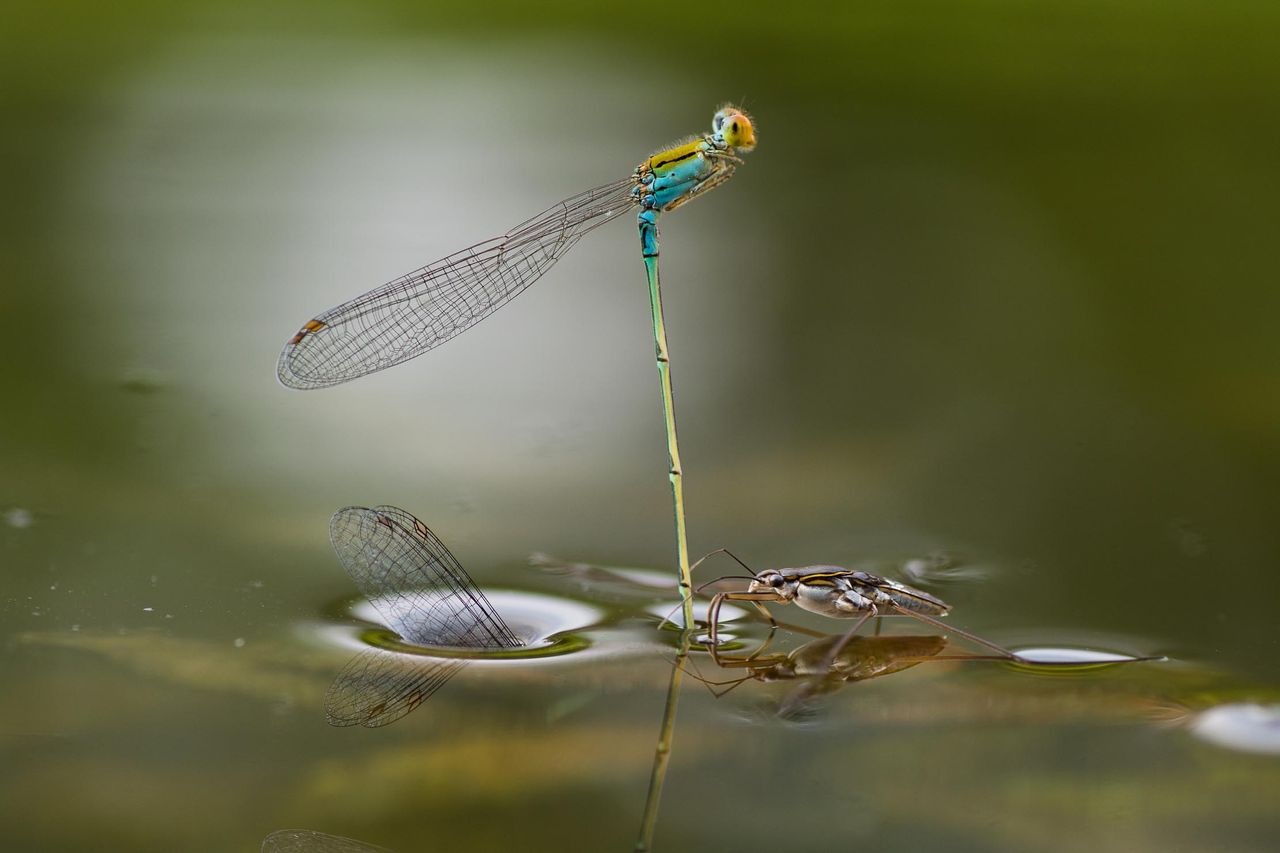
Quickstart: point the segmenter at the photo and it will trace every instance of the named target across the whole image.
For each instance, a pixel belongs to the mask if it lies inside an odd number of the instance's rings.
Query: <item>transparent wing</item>
[[[913,612],[937,615],[946,615],[950,606],[935,596],[897,581],[862,571],[857,570],[849,572],[850,579],[877,588],[888,594],[898,606]]]
[[[372,649],[357,655],[347,664],[328,689],[325,699],[326,719],[330,725],[341,727],[360,725],[372,728],[388,725],[412,712],[467,664],[461,660],[423,658],[381,650]]]
[[[546,271],[586,233],[625,212],[636,203],[632,195],[633,177],[572,196],[500,236],[470,247],[392,281],[308,321],[284,347],[278,362],[278,377],[285,386],[301,389],[328,387],[395,365],[418,355],[459,334],[508,302]]]
[[[418,519],[406,511],[389,505],[374,508],[348,507],[337,511],[330,521],[330,539],[335,552],[363,595],[371,602],[391,628],[411,643],[474,648],[509,648],[523,645],[443,543]]]

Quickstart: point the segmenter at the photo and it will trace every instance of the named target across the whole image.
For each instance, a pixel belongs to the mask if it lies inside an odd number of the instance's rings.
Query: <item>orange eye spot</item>
[[[725,135],[726,142],[733,147],[748,150],[755,146],[756,140],[753,126],[749,117],[744,113],[738,112],[729,119]]]

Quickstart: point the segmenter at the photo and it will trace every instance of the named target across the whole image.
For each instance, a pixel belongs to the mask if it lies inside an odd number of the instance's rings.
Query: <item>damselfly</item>
[[[899,582],[863,571],[825,565],[754,571],[730,551],[720,549],[709,554],[724,553],[750,572],[748,588],[744,591],[719,592],[714,596],[708,611],[711,644],[714,648],[718,642],[718,616],[724,600],[751,603],[774,627],[778,624],[763,602],[795,603],[802,609],[834,618],[858,620],[827,653],[827,666],[831,664],[869,618],[888,615],[909,616],[965,638],[994,651],[1009,660],[1021,660],[1016,654],[992,642],[936,619],[949,613],[950,606],[937,597]]]
[[[588,232],[631,210],[638,213],[643,255],[646,259],[658,256],[657,219],[661,212],[673,210],[729,180],[740,161],[735,152],[752,150],[756,141],[751,119],[739,108],[727,104],[714,115],[711,133],[654,154],[638,165],[628,177],[573,195],[501,235],[462,250],[387,283],[311,319],[286,343],[278,362],[278,379],[290,388],[309,389],[333,386],[406,361],[456,336],[498,309],[536,280]]]
[[[386,622],[404,640],[413,645],[502,650],[524,645],[441,541],[413,514],[390,505],[373,508],[349,507],[337,511],[330,521],[330,539],[336,554],[360,590]],[[380,726],[393,722],[414,710],[466,664],[466,660],[427,658],[371,648],[351,660],[326,693],[326,717],[332,725]]]

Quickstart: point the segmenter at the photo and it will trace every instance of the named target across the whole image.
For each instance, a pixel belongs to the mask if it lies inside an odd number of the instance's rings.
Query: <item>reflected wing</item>
[[[572,196],[500,236],[463,250],[399,278],[324,313],[307,322],[285,346],[278,361],[278,377],[285,386],[301,389],[328,387],[404,362],[463,332],[513,298],[546,271],[586,233],[633,207],[631,177]]]
[[[351,839],[310,830],[280,830],[271,833],[262,841],[261,853],[391,853],[387,849]]]
[[[330,538],[334,550],[359,589],[397,633],[412,643],[477,648],[509,648],[523,645],[450,552],[425,524],[408,512],[390,505],[373,508],[347,507],[336,512],[330,522]]]
[[[417,708],[467,663],[460,660],[423,658],[380,650],[372,649],[359,654],[348,663],[330,686],[325,698],[326,721],[331,725],[341,727],[360,725],[373,728],[387,725],[400,719]]]

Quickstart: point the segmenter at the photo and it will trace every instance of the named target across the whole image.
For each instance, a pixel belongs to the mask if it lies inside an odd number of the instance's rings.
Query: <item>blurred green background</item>
[[[648,152],[706,127],[717,104],[738,101],[755,116],[761,143],[728,186],[664,219],[663,269],[694,553],[727,545],[759,567],[824,562],[885,568],[939,550],[960,556],[981,580],[944,589],[959,624],[1004,642],[1093,643],[1162,654],[1215,676],[1194,695],[1266,696],[1280,671],[1274,627],[1280,559],[1280,347],[1274,235],[1280,220],[1280,8],[1271,2],[966,2],[702,3],[682,8],[584,3],[7,3],[0,33],[0,271],[0,560],[4,567],[0,713],[0,825],[12,849],[251,850],[267,831],[298,822],[403,849],[508,849],[516,826],[524,849],[626,849],[638,821],[667,664],[567,665],[531,685],[459,684],[384,737],[325,729],[318,696],[349,652],[317,644],[303,627],[352,590],[324,539],[328,514],[346,504],[398,503],[429,522],[484,585],[537,585],[523,562],[529,551],[658,568],[673,561],[662,430],[635,229],[617,223],[590,236],[523,297],[457,341],[407,365],[329,392],[286,392],[272,375],[278,348],[313,313],[520,221],[567,194],[625,175]],[[1002,715],[981,699],[1015,675],[964,670],[945,676],[978,712],[919,718],[944,688],[918,670],[831,698],[862,722],[797,732],[738,723],[729,699],[689,698],[658,839],[670,850],[729,846],[829,850],[833,836],[887,849],[1132,850],[1275,849],[1275,759],[1230,753],[1144,726],[1114,727],[1114,697],[1161,692],[1114,676],[1081,699],[1077,682],[1027,682],[1039,710]],[[558,717],[567,683],[593,700],[589,711]]]

